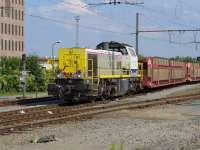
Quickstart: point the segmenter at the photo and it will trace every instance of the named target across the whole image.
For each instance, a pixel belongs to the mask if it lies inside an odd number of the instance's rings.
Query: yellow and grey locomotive
[[[49,94],[52,95],[57,96],[62,99],[69,100],[80,100],[88,98],[104,97],[105,98],[116,96],[120,96],[125,94],[131,91],[135,91],[139,88],[141,88],[142,82],[141,78],[142,76],[138,70],[138,58],[136,54],[135,49],[131,46],[126,44],[114,42],[104,42],[97,45],[96,49],[78,48],[63,48],[59,49],[59,73],[58,73],[54,83],[49,84],[48,89]]]

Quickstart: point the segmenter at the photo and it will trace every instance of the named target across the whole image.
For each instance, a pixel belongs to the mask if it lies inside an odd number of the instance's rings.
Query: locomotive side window
[[[128,53],[126,49],[127,48],[120,48],[120,51],[118,51],[122,53],[122,55],[128,55]]]
[[[132,48],[128,48],[128,49],[130,52],[131,56],[136,56],[136,53],[134,49]]]
[[[107,43],[108,42],[102,42],[104,43],[100,43],[99,46],[98,44],[96,48],[100,50],[107,50],[108,51],[119,52],[123,55],[128,55],[129,54],[127,50],[125,45],[115,42],[111,42]]]
[[[119,52],[123,54],[121,55],[128,55],[127,49],[125,48],[111,48],[113,49],[109,49],[109,51]]]

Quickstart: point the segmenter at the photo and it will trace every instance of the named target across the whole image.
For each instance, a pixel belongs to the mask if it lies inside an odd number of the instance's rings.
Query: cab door
[[[137,77],[138,73],[138,57],[137,57],[135,49],[132,47],[127,47],[128,52],[130,59],[130,65],[131,73],[131,77]]]

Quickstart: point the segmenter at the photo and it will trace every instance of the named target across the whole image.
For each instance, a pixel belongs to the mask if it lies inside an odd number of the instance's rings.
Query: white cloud
[[[130,27],[127,28],[126,24],[124,22],[117,19],[112,18],[112,16],[108,16],[111,14],[104,13],[101,9],[87,7],[87,3],[83,0],[61,0],[63,1],[59,1],[55,4],[42,5],[42,6],[35,8],[31,8],[31,14],[39,13],[39,15],[57,20],[61,20],[63,23],[63,25],[61,25],[67,29],[71,29],[74,28],[75,22],[74,17],[79,14],[81,19],[80,23],[82,28],[80,29],[84,29],[90,28],[90,31],[93,32],[101,34],[108,33],[106,34],[119,33],[125,33],[126,34],[134,32],[130,28]]]
[[[74,1],[68,0],[64,0],[60,2],[55,5],[45,6],[43,6],[39,7],[39,9],[40,13],[45,14],[45,15],[55,11],[60,12],[67,12],[79,15],[82,14],[91,14],[91,15],[94,13],[87,8],[87,4],[81,0],[72,0]]]

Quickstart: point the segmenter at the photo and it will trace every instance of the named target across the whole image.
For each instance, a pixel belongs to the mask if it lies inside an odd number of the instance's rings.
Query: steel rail
[[[0,103],[0,107],[10,106],[15,105],[22,105],[31,104],[35,103],[46,102],[54,100],[57,100],[55,99],[57,98],[48,96],[46,97],[32,98],[18,99],[20,100],[13,99],[1,100]]]
[[[25,117],[22,117],[21,115],[21,120],[18,120],[19,118],[17,120],[0,122],[0,134],[7,134],[23,130],[31,127],[42,126],[49,124],[60,123],[58,122],[68,121],[72,119],[79,119],[87,117],[91,117],[97,114],[99,114],[111,112],[118,111],[126,109],[139,109],[143,108],[156,106],[160,105],[176,103],[191,100],[200,100],[200,94],[193,94],[195,95],[185,96],[187,95],[182,96],[163,98],[159,99],[149,100],[138,102],[122,102],[111,104],[110,103],[106,104],[90,106],[81,107],[73,108],[72,106],[71,110],[69,107],[63,108],[58,107],[52,114],[47,114],[47,112],[41,112],[33,113],[33,115],[30,114]]]
[[[0,113],[0,125],[2,120],[3,121],[6,122],[6,120],[17,120],[25,116],[36,114],[38,114],[44,112],[51,111],[52,113],[58,109],[59,104],[56,104],[52,105],[42,106],[30,108],[20,110],[16,110],[5,112]],[[94,103],[92,103],[78,104],[73,106],[67,105],[59,108],[60,112],[61,111],[68,109],[79,109],[83,107],[91,107],[102,104],[106,104],[110,102],[111,101],[108,100],[104,101],[98,101]],[[153,100],[143,100],[141,101],[134,101],[134,105],[135,104],[151,101]],[[123,99],[122,98],[121,103],[126,104],[133,103],[131,102],[125,102],[122,100],[128,98],[130,98],[130,96],[126,96],[128,97],[123,97]],[[183,97],[181,96],[174,96],[172,97],[161,98],[164,100],[165,99],[174,98]],[[192,96],[197,96],[200,94],[187,94],[189,95],[184,95],[184,96],[185,97]],[[156,99],[159,100],[161,99]],[[119,102],[118,103],[119,105]]]

